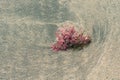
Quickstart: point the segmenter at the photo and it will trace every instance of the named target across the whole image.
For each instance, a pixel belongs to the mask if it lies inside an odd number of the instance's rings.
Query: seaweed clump
[[[68,49],[83,49],[83,47],[88,45],[91,41],[91,39],[89,35],[85,35],[82,33],[84,33],[81,29],[80,31],[76,30],[74,25],[72,24],[66,24],[64,25],[63,25],[57,29],[56,34],[56,41],[51,47],[53,51],[60,51],[60,50],[64,51]]]

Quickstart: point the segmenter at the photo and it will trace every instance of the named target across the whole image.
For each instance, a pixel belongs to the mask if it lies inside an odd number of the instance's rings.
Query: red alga
[[[80,32],[79,32],[76,30],[74,25],[71,24],[67,25],[69,24],[65,25],[64,25],[58,28],[58,30],[56,32],[56,42],[51,46],[52,50],[57,51],[62,50],[66,50],[72,48],[83,48],[83,47],[91,42],[91,40],[90,36],[86,35],[85,34],[84,36],[82,31]]]

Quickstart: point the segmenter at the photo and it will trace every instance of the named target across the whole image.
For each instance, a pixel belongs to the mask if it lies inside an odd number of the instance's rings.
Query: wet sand
[[[120,46],[119,48],[120,42],[120,0],[0,0],[0,80],[120,80]],[[55,40],[55,32],[59,25],[68,21],[69,21],[77,25],[85,30],[92,38],[92,43],[87,47],[82,50],[74,51],[72,50],[56,52],[51,51],[50,46]]]

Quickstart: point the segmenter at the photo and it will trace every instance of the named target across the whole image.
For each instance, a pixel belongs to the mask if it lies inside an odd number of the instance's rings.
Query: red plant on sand
[[[71,24],[67,25],[63,25],[62,27],[58,28],[58,30],[56,32],[56,43],[55,43],[51,46],[52,50],[57,51],[62,50],[66,50],[70,48],[83,48],[83,47],[91,42],[91,38],[87,35],[83,35],[83,34],[82,30],[81,32],[76,31],[75,26]]]

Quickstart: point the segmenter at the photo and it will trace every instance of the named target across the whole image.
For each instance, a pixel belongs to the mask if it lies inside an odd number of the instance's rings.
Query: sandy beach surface
[[[0,80],[120,80],[120,0],[0,0]],[[50,45],[55,41],[55,32],[61,23],[68,22],[68,21],[78,25],[78,27],[82,28],[90,35],[92,39],[92,43],[87,47],[82,50],[73,50],[54,52],[50,49]]]

